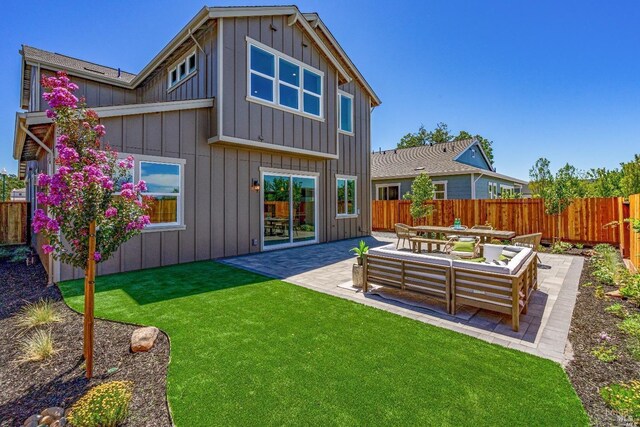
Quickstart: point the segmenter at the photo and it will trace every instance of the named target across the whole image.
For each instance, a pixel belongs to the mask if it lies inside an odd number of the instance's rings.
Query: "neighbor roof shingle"
[[[125,83],[130,83],[137,75],[120,70],[120,76],[118,76],[118,69],[104,66],[86,61],[81,60],[67,56],[23,45],[23,53],[25,60],[29,60],[35,62],[40,62],[54,66],[58,66],[65,69],[76,70],[85,73],[95,73],[96,76],[113,80]]]
[[[458,174],[464,172],[474,173],[481,169],[458,162],[453,159],[469,147],[475,141],[472,139],[458,141],[403,149],[393,149],[371,154],[371,175],[373,179],[380,178],[388,178],[412,176],[416,176],[422,173],[431,174]]]

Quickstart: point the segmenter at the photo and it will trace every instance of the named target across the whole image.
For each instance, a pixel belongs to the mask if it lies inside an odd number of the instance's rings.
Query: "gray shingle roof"
[[[120,71],[120,76],[118,76],[118,69],[104,66],[81,60],[71,57],[23,45],[23,53],[25,60],[44,63],[54,66],[58,66],[64,69],[76,70],[85,73],[95,73],[96,77],[104,78],[126,83],[130,83],[134,79],[136,75],[128,72]]]
[[[445,174],[449,173],[456,174],[467,172],[471,173],[479,171],[479,168],[461,163],[453,159],[473,143],[474,139],[469,139],[452,142],[401,149],[372,153],[371,174],[373,179],[412,176],[422,173],[433,174]]]

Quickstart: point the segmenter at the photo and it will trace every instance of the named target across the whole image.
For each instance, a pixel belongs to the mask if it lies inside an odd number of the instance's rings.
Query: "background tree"
[[[97,113],[86,108],[72,93],[79,88],[62,71],[55,76],[42,78],[43,98],[51,106],[46,115],[52,119],[59,135],[56,141],[56,159],[57,171],[52,175],[38,174],[38,185],[42,191],[37,193],[38,209],[34,212],[33,231],[41,234],[49,242],[41,247],[44,252],[63,262],[85,270],[84,341],[84,353],[87,379],[92,377],[93,345],[93,303],[95,272],[95,264],[107,260],[122,244],[141,231],[150,221],[142,194],[147,189],[143,180],[137,183],[127,182],[134,159],[130,156],[125,160],[119,160],[117,153],[101,143],[101,137],[105,135],[105,127],[100,124]],[[116,183],[123,183],[118,187],[119,194],[115,195]]]
[[[550,163],[548,159],[540,157],[529,171],[530,182],[529,185],[533,197],[538,197],[542,198],[548,191],[553,182],[553,176],[550,170]]]
[[[640,155],[636,154],[631,162],[621,164],[621,169],[622,176],[620,182],[621,191],[623,196],[627,197],[634,194],[640,194]]]
[[[410,213],[413,219],[417,220],[428,217],[433,211],[433,206],[426,203],[433,200],[434,196],[434,186],[429,176],[424,173],[422,173],[414,179],[411,187],[411,191],[403,196],[404,199],[411,201],[410,208]]]
[[[2,188],[0,188],[0,197],[0,201],[10,201],[11,191],[15,189],[20,189],[25,187],[25,181],[21,180],[14,174],[7,174],[4,179],[5,179],[5,191],[4,198],[2,198]],[[2,177],[0,177],[0,187],[2,186]]]
[[[477,134],[473,135],[466,131],[460,131],[458,135],[454,136],[450,131],[446,123],[438,122],[434,130],[428,132],[422,123],[416,133],[409,133],[403,136],[397,146],[397,148],[408,148],[422,146],[429,144],[435,144],[474,138],[480,143],[491,164],[493,164],[493,150],[492,146],[493,142]]]
[[[622,175],[621,171],[617,169],[609,170],[605,168],[593,168],[586,172],[584,183],[585,191],[587,197],[617,197],[622,196],[621,183]]]

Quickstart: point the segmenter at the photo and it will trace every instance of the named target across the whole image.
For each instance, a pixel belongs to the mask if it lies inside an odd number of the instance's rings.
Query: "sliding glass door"
[[[317,177],[300,175],[273,173],[264,173],[261,185],[263,212],[262,223],[263,249],[272,249],[308,243],[317,242]]]

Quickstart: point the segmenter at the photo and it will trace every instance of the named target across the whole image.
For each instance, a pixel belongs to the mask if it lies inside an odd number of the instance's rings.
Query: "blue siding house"
[[[474,139],[464,140],[410,148],[389,150],[373,153],[371,161],[372,191],[374,200],[397,200],[410,191],[413,179],[421,173],[429,175],[435,186],[435,199],[489,199],[502,197],[505,192],[523,194],[522,190],[528,182],[497,173],[489,161],[480,144]]]

